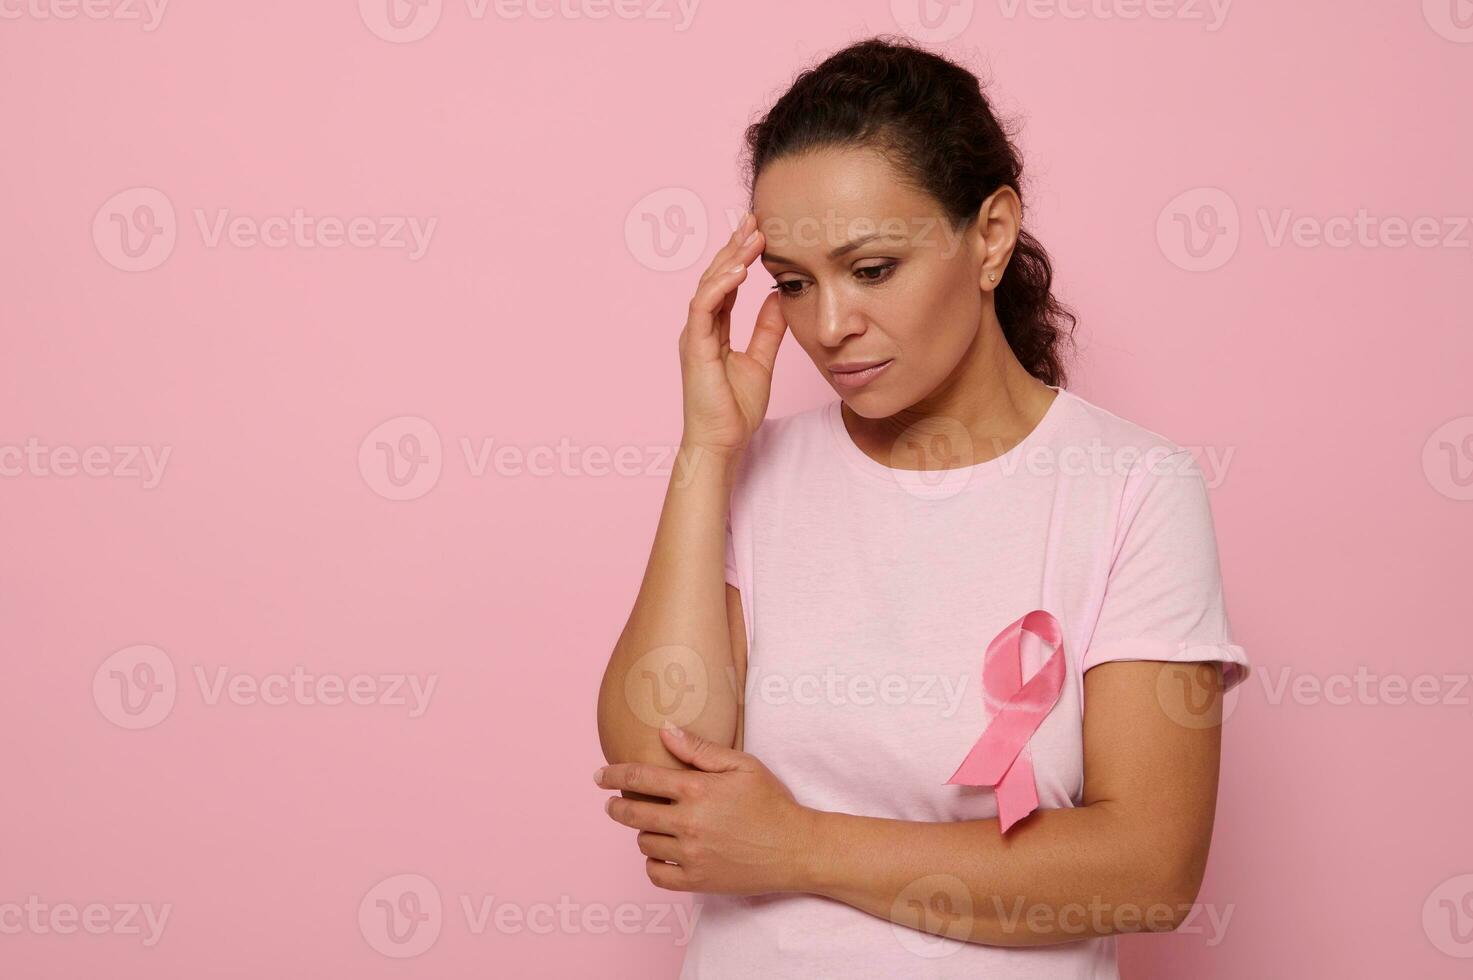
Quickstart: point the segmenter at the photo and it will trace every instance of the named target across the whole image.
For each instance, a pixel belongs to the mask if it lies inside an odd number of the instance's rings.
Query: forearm
[[[682,445],[678,451],[646,569],[633,609],[611,655],[599,692],[598,723],[601,746],[608,762],[645,762],[677,768],[687,767],[668,752],[659,738],[658,725],[667,717],[702,736],[731,746],[738,717],[738,696],[733,683],[734,670],[727,614],[724,566],[726,515],[737,458]]]
[[[1171,931],[1186,917],[1197,892],[1189,869],[1173,868],[1138,826],[1133,828],[1114,804],[1104,803],[1081,807],[1040,810],[1001,837],[997,819],[956,822],[913,822],[810,810],[807,856],[800,858],[799,890],[826,896],[905,926],[964,941],[1003,946],[1048,945],[1121,932]]]

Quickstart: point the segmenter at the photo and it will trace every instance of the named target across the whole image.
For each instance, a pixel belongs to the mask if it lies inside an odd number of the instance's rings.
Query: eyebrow
[[[874,239],[884,237],[892,237],[880,232],[876,232],[860,237],[838,246],[831,250],[828,255],[828,259],[836,259],[858,248],[864,244]],[[764,261],[779,264],[797,265],[801,263],[765,252],[760,256]]]

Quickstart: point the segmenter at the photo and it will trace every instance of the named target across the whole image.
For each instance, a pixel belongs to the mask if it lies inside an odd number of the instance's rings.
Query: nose
[[[850,335],[861,335],[865,330],[865,322],[861,310],[841,288],[828,288],[820,291],[818,299],[818,340],[826,347],[838,349]]]

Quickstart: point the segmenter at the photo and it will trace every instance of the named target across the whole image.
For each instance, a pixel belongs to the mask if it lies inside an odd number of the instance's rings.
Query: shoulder
[[[1053,429],[1051,443],[1056,453],[1082,454],[1092,471],[1116,481],[1127,496],[1133,496],[1163,473],[1196,474],[1196,461],[1192,451],[1161,432],[1133,419],[1121,415],[1071,391],[1063,390],[1059,397],[1067,400],[1062,406],[1060,424]]]
[[[1189,451],[1166,435],[1139,422],[1116,413],[1072,391],[1064,390],[1059,396],[1065,399],[1065,425],[1061,426],[1070,442],[1091,442],[1126,453],[1149,454],[1157,457]]]
[[[813,462],[822,457],[823,441],[832,437],[829,431],[831,414],[835,403],[831,401],[813,407],[765,419],[754,433],[742,457],[738,472],[743,479],[774,474]]]

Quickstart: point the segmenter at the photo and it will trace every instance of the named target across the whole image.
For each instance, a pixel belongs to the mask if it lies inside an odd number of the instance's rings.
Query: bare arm
[[[1205,870],[1214,817],[1220,756],[1221,674],[1218,666],[1131,661],[1100,664],[1085,673],[1085,785],[1081,807],[1039,810],[1001,837],[997,819],[931,824],[811,810],[799,891],[822,894],[899,924],[964,941],[1013,946],[1046,945],[1120,932],[1167,931],[1178,928],[1194,902]],[[1211,703],[1205,713],[1189,702],[1206,682]]]
[[[612,653],[600,688],[598,710],[599,738],[606,759],[611,762],[642,761],[675,768],[684,766],[663,747],[656,730],[666,716],[718,744],[734,745],[738,718],[738,700],[733,682],[735,668],[726,593],[737,591],[724,583],[724,528],[734,459],[682,446],[667,494],[643,580],[634,607]],[[738,606],[737,628],[744,631]]]
[[[773,294],[763,303],[746,352],[730,349],[730,315],[739,285],[764,243],[749,215],[704,272],[691,303],[679,346],[683,382],[684,432],[641,587],[605,671],[598,698],[598,731],[605,758],[611,763],[642,762],[675,768],[689,768],[664,748],[658,725],[667,718],[722,746],[741,745],[740,693],[744,684],[746,640],[738,591],[724,582],[725,522],[736,469],[751,438],[765,417],[776,355],[786,329]],[[629,797],[650,801],[658,798],[629,791]]]

